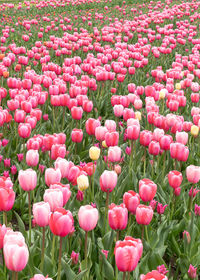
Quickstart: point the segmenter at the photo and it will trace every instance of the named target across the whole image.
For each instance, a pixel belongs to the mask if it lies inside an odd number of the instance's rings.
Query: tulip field
[[[129,0],[34,0],[18,2],[10,0],[0,5],[0,280],[175,280],[200,279],[200,59],[200,1],[163,0],[159,1]]]

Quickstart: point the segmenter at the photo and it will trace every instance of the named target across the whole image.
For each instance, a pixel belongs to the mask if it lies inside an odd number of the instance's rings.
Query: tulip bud
[[[191,239],[191,237],[189,233],[190,232],[184,231],[183,234],[183,239],[187,238],[185,239],[187,239],[187,243],[190,243]]]
[[[188,275],[190,279],[195,279],[196,278],[196,274],[197,268],[196,268],[190,264],[188,272]]]

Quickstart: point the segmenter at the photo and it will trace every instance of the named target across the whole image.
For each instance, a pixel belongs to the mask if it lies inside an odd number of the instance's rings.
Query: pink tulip
[[[39,154],[37,150],[28,150],[26,154],[26,162],[28,166],[32,167],[37,166],[37,165],[39,161]]]
[[[188,140],[188,133],[187,133],[183,131],[184,132],[178,132],[177,130],[176,135],[176,141],[185,145],[187,144]]]
[[[108,152],[108,161],[111,162],[119,162],[121,159],[121,148],[117,146],[112,146],[114,147],[109,147]]]
[[[100,186],[102,191],[105,192],[112,192],[115,187],[116,187],[117,183],[117,175],[115,171],[109,171],[105,170],[100,177]]]
[[[47,191],[46,189],[43,197],[44,201],[49,203],[50,207],[52,212],[55,211],[56,208],[64,206],[63,205],[63,194],[61,190],[59,189],[47,189]]]
[[[20,170],[19,173],[18,177],[19,183],[21,187],[24,191],[30,191],[34,189],[35,189],[35,188],[37,184],[37,174],[34,170],[30,169],[25,169],[27,170]]]
[[[51,184],[60,183],[61,179],[61,173],[60,169],[47,168],[45,171],[45,182],[47,186],[50,186]]]
[[[58,189],[62,191],[63,197],[63,203],[62,207],[64,207],[70,198],[71,196],[70,185],[68,184],[66,185],[59,183],[55,184],[54,184],[50,186],[50,189]]]
[[[45,202],[38,202],[33,204],[33,216],[36,223],[38,225],[41,227],[44,227],[48,225],[49,223],[50,207],[49,203]]]
[[[187,167],[186,170],[186,176],[188,181],[194,184],[198,183],[200,179],[200,167],[198,166],[191,165]]]
[[[81,206],[78,212],[78,216],[79,224],[82,229],[87,232],[92,230],[96,227],[98,220],[99,216],[98,215],[98,210],[90,205],[85,205],[87,206]]]
[[[55,168],[55,169],[59,169],[61,173],[62,178],[67,178],[70,168],[74,166],[74,163],[70,161],[70,162],[65,159],[61,158],[58,157],[55,162],[54,164]]]
[[[26,267],[28,261],[29,255],[29,253],[27,245],[23,242],[9,242],[9,241],[5,243],[4,244],[3,250],[5,262],[7,268],[12,271],[18,272],[22,270]]]

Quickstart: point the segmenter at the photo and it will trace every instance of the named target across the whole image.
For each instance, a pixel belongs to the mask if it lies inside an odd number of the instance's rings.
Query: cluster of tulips
[[[163,1],[137,2],[114,0],[62,0],[48,1],[33,0],[0,4],[0,123],[0,247],[2,254],[0,261],[0,278],[18,280],[110,279],[128,280],[133,279],[148,280],[199,279],[200,189],[200,144],[199,140],[200,118],[200,65],[199,12],[200,2],[193,0],[186,2],[167,0]]]

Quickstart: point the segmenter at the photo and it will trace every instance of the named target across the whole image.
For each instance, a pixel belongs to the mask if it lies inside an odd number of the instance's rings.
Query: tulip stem
[[[7,228],[7,215],[5,211],[3,211],[3,225],[4,223]]]
[[[92,201],[94,201],[94,169],[95,171],[94,162],[93,160],[93,167],[92,180]]]
[[[41,264],[40,269],[42,273],[43,271],[44,262],[44,258],[45,244],[45,227],[43,227],[42,230],[43,235],[42,240],[42,245],[41,260]]]
[[[166,151],[164,151],[164,155],[163,164],[162,176],[162,180],[164,180],[165,167],[166,155]]]
[[[31,247],[31,198],[30,194],[31,194],[29,190],[28,194],[28,198],[29,208],[29,244]]]
[[[58,268],[58,273],[57,280],[60,280],[61,278],[61,264],[62,250],[62,239],[64,238],[60,237],[60,242],[59,253]]]
[[[130,147],[131,145],[131,151],[130,158],[129,169],[129,173],[130,175],[132,170],[133,156],[133,140],[129,141],[131,142]]]
[[[193,185],[192,188],[192,193],[189,199],[189,214],[191,212],[193,203]]]
[[[106,192],[106,198],[105,213],[105,222],[106,228],[105,226],[106,229],[106,233],[108,229],[108,212],[109,198],[109,192]]]
[[[18,280],[18,272],[15,272],[15,280]]]
[[[64,105],[63,107],[63,114],[62,127],[62,132],[64,128],[65,116],[65,111],[66,109]]]
[[[129,270],[127,280],[131,279],[130,278],[130,272]]]
[[[143,242],[144,234],[144,225],[142,225],[142,228],[141,239]]]
[[[129,212],[128,225],[127,235],[129,235],[131,226],[132,214],[130,213]]]
[[[88,233],[86,230],[85,235],[85,247],[84,251],[85,259],[85,269],[87,269],[87,241],[88,237]]]
[[[172,204],[171,211],[170,219],[171,221],[173,217],[174,207],[175,201],[175,197],[174,190],[171,191],[173,191],[172,202],[171,200]]]
[[[146,240],[149,244],[148,231],[147,226],[144,226],[145,230]]]
[[[123,272],[123,280],[127,279],[126,278],[126,272]]]
[[[145,149],[144,152],[144,177],[146,173],[146,148],[143,149]]]
[[[119,230],[116,230],[116,243],[119,239]]]
[[[55,244],[55,235],[53,235],[52,248],[51,255],[51,259],[53,265],[54,263],[54,258]]]

